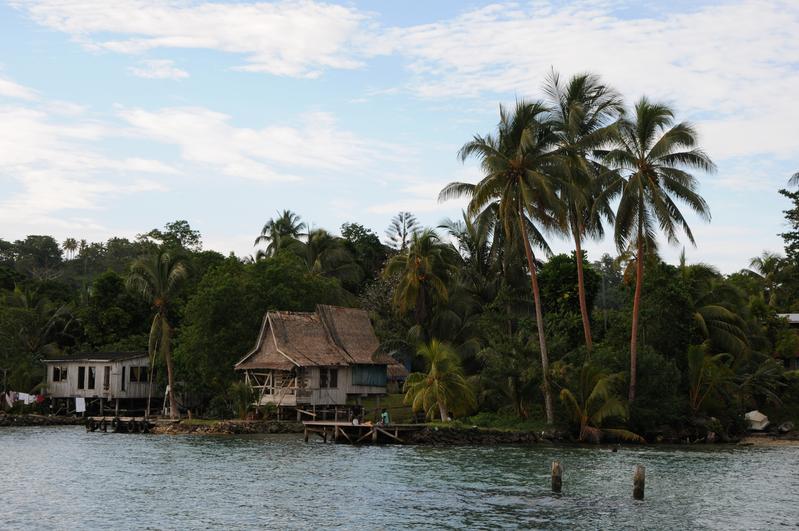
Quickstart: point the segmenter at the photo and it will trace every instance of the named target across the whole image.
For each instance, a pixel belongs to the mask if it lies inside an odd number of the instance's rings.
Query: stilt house
[[[319,305],[315,312],[308,313],[271,311],[266,314],[254,349],[235,365],[235,369],[244,373],[245,380],[256,390],[258,405],[274,404],[283,407],[334,406],[347,404],[349,399],[385,394],[387,389],[387,366],[396,364],[392,357],[382,353],[367,312],[359,309]]]
[[[83,353],[52,359],[44,360],[47,370],[47,393],[49,397],[66,405],[70,399],[80,397],[85,398],[88,404],[106,405],[118,409],[120,401],[126,407],[141,406],[148,396],[149,378],[149,358],[147,352],[102,352],[100,353]]]

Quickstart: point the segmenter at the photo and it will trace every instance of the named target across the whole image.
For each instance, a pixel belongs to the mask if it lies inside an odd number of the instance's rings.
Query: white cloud
[[[374,159],[386,156],[375,151],[378,147],[383,151],[392,151],[390,146],[369,143],[350,132],[339,129],[332,115],[319,112],[302,115],[301,126],[272,125],[258,129],[238,127],[231,124],[231,116],[200,107],[180,107],[151,111],[140,109],[121,109],[120,116],[131,125],[133,133],[161,142],[178,146],[183,159],[191,163],[201,165],[230,176],[267,181],[298,180],[309,174],[335,172],[355,172],[367,168]]]
[[[173,60],[144,60],[139,62],[139,66],[129,67],[129,72],[136,77],[151,79],[166,79],[177,80],[190,77],[188,72],[174,66]]]
[[[26,100],[33,100],[37,98],[37,94],[34,90],[19,84],[7,78],[0,77],[0,96],[2,96]]]
[[[407,57],[412,78],[408,87],[422,98],[478,97],[488,93],[540,97],[542,80],[552,66],[565,74],[589,70],[599,73],[632,101],[643,94],[674,103],[682,114],[700,120],[706,148],[717,158],[743,154],[772,153],[787,156],[799,150],[799,136],[795,132],[799,109],[793,102],[799,81],[796,59],[799,55],[799,2],[781,0],[725,2],[682,12],[670,12],[650,18],[617,15],[606,3],[577,2],[569,4],[538,2],[520,7],[515,4],[497,4],[469,11],[452,19],[419,26],[386,30],[383,39],[394,46],[390,51]]]
[[[272,3],[260,2],[230,4],[187,0],[119,0],[112,2],[104,0],[12,0],[11,4],[26,13],[39,24],[67,33],[90,48],[125,53],[138,53],[159,48],[182,48],[209,49],[244,55],[246,63],[238,67],[243,70],[289,76],[316,77],[326,68],[349,69],[359,67],[361,63],[353,49],[353,40],[360,39],[367,17],[353,8],[305,0],[292,0]]]
[[[159,161],[141,158],[112,157],[103,154],[97,143],[114,133],[113,129],[83,117],[72,115],[66,120],[56,120],[44,110],[49,106],[43,103],[42,109],[29,107],[0,106],[0,181],[7,192],[0,201],[0,224],[13,227],[17,230],[24,226],[39,226],[52,223],[58,226],[89,226],[84,219],[71,223],[66,211],[96,210],[108,207],[112,199],[124,195],[165,189],[164,185],[156,181],[139,177],[143,173],[158,175],[175,173],[174,169]]]

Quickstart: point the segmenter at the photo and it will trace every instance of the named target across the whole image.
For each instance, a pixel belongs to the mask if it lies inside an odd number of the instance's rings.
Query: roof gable
[[[285,312],[271,311],[265,316],[255,348],[236,364],[235,368],[239,370],[254,368],[270,368],[287,370],[294,366],[327,366],[361,364],[388,364],[391,360],[386,355],[375,356],[379,349],[379,344],[367,312],[363,310],[319,305],[316,312]]]

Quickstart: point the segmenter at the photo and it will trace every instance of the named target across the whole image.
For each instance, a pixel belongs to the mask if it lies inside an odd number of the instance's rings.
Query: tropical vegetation
[[[730,434],[743,430],[743,412],[758,408],[775,420],[799,420],[799,335],[781,315],[799,311],[799,174],[786,177],[786,187],[774,194],[784,202],[783,252],[766,251],[727,275],[711,264],[663,261],[662,244],[704,244],[695,238],[687,213],[709,222],[711,209],[701,194],[701,179],[715,168],[692,125],[679,119],[675,108],[643,98],[628,108],[621,95],[594,73],[563,78],[553,72],[543,85],[543,99],[500,106],[498,124],[489,132],[468,137],[458,154],[463,161],[477,161],[482,175],[475,183],[453,182],[441,189],[439,200],[466,199],[461,216],[426,227],[409,211],[386,220],[386,238],[353,220],[335,228],[316,228],[297,211],[282,209],[254,230],[253,256],[225,256],[203,248],[202,235],[181,219],[130,238],[116,237],[103,242],[35,235],[13,241],[0,240],[0,363],[9,389],[34,393],[44,382],[42,359],[76,352],[149,350],[156,370],[152,382],[159,395],[169,386],[170,411],[209,416],[245,416],[250,395],[231,368],[255,341],[264,311],[312,311],[317,303],[360,307],[369,311],[383,349],[411,371],[402,394],[410,407],[431,418],[497,426],[530,426],[569,430],[578,440],[696,438],[710,429]],[[589,257],[585,246],[606,236],[615,245],[614,255]],[[553,254],[551,243],[564,240],[573,253]]]

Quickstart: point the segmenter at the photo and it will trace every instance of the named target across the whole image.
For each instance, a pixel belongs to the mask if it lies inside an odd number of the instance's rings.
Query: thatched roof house
[[[235,369],[244,372],[246,379],[258,394],[257,404],[273,403],[280,406],[317,405],[344,405],[349,397],[385,394],[387,382],[387,367],[397,365],[394,359],[382,352],[367,312],[359,309],[319,305],[315,312],[267,312],[255,347],[235,365]]]

